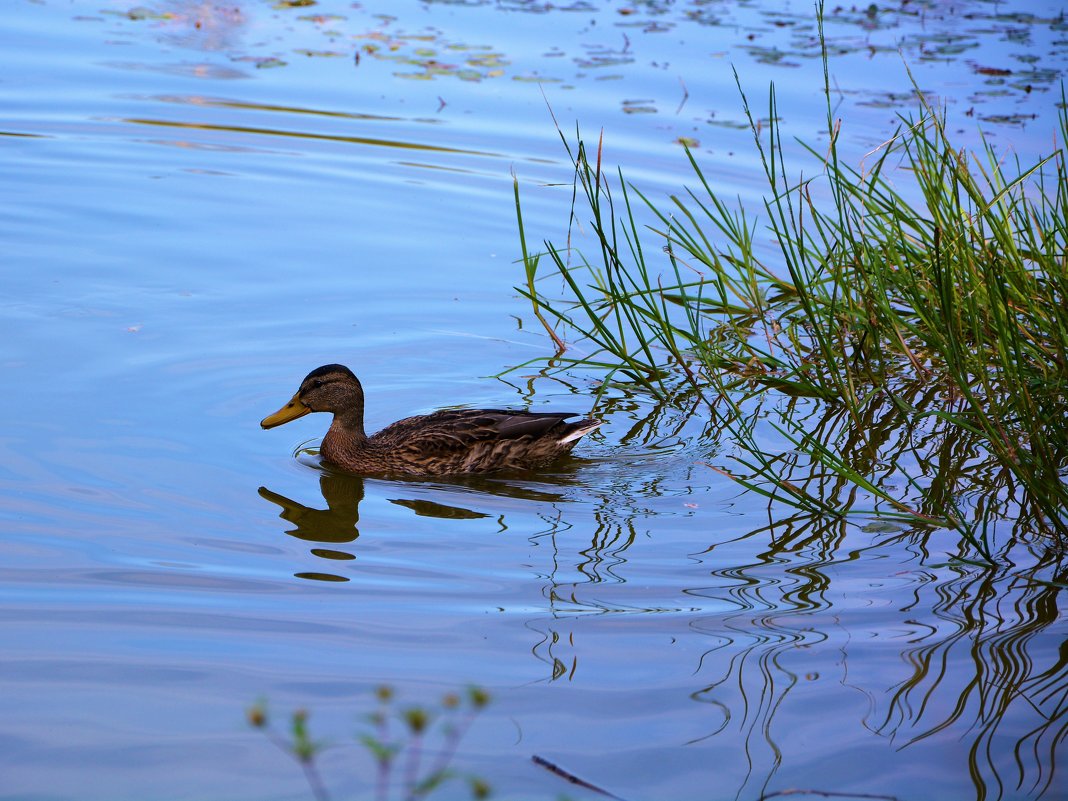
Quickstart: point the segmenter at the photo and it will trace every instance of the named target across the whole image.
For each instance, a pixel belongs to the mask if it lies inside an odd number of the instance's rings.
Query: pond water
[[[570,138],[576,124],[645,192],[659,198],[692,182],[682,138],[724,191],[754,205],[764,188],[732,67],[759,117],[774,81],[785,134],[823,147],[826,118],[815,16],[810,2],[349,2],[11,0],[0,12],[0,193],[3,197],[1,515],[0,799],[297,799],[311,796],[301,769],[245,724],[245,708],[262,696],[277,714],[307,707],[315,736],[330,740],[317,762],[332,798],[373,798],[374,768],[354,738],[380,684],[392,685],[402,703],[429,703],[469,683],[488,688],[494,699],[463,739],[454,766],[487,778],[500,798],[603,797],[532,760],[535,755],[624,799],[753,799],[787,789],[908,799],[1064,797],[1068,692],[1063,563],[1039,541],[1015,545],[995,569],[953,560],[961,544],[952,532],[791,519],[707,467],[721,445],[703,440],[699,416],[619,393],[599,412],[607,424],[547,475],[459,481],[393,481],[330,475],[304,449],[326,431],[321,414],[263,433],[258,421],[288,399],[309,369],[334,361],[353,367],[368,390],[368,428],[451,404],[590,411],[597,376],[503,370],[553,352],[514,284],[521,282],[511,172],[519,177],[528,236],[560,239],[567,228],[573,174],[552,117]],[[960,146],[977,147],[980,127],[998,151],[1028,161],[1055,148],[1056,110],[1068,57],[1068,31],[1062,3],[917,0],[827,9],[832,78],[845,149],[858,161],[914,110],[907,71],[946,108]],[[459,784],[434,797],[463,797]]]

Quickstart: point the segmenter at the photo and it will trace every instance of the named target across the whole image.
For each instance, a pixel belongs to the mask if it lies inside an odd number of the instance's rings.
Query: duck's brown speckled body
[[[437,475],[483,473],[505,470],[527,470],[543,466],[568,453],[580,438],[602,424],[590,418],[566,423],[575,413],[541,413],[493,409],[458,409],[405,418],[368,437],[364,428],[364,397],[361,383],[349,369],[336,363],[314,369],[303,381],[298,391],[284,407],[261,422],[264,429],[280,425],[311,412],[331,412],[334,417],[320,448],[323,460],[343,470],[361,474]]]

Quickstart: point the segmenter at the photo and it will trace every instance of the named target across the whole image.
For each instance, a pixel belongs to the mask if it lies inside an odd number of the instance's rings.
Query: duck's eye
[[[313,388],[320,388],[324,384],[323,380],[319,379],[315,379],[313,382]]]

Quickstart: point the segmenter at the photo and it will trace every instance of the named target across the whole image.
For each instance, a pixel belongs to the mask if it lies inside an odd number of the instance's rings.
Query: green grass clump
[[[556,366],[594,368],[604,373],[604,387],[623,383],[662,400],[698,398],[708,410],[708,431],[730,436],[737,466],[716,467],[757,492],[815,514],[871,513],[957,529],[983,560],[992,559],[988,528],[1009,519],[1019,533],[1043,535],[1068,546],[1068,286],[1068,112],[1062,95],[1058,151],[1035,165],[1005,164],[985,141],[981,154],[963,154],[949,141],[944,116],[917,91],[919,111],[858,169],[841,164],[825,54],[824,86],[830,144],[824,153],[805,147],[818,164],[816,176],[791,179],[786,168],[773,88],[765,126],[757,123],[743,91],[742,97],[768,186],[761,223],[716,192],[693,154],[687,151],[697,185],[659,205],[603,167],[601,142],[593,155],[579,135],[574,149],[562,135],[576,175],[571,220],[586,216],[596,245],[591,259],[568,243],[531,255],[518,217],[526,280],[521,289],[557,343]],[[558,276],[565,294],[552,298],[541,288],[549,275]],[[783,439],[777,451],[767,447],[767,425]],[[588,349],[582,356],[565,347],[564,337]],[[856,500],[867,495],[875,506],[858,510]]]

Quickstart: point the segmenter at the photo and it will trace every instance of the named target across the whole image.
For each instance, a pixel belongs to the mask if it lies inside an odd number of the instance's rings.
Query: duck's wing
[[[563,412],[532,412],[498,409],[460,409],[440,411],[430,415],[403,419],[372,436],[370,445],[391,468],[406,472],[424,474],[471,473],[513,468],[524,469],[547,462],[569,451],[580,437],[600,425],[599,421],[584,419],[567,423],[575,414]]]
[[[440,411],[429,415],[406,418],[387,427],[372,437],[378,443],[401,443],[447,449],[454,447],[463,447],[487,440],[506,440],[552,436],[557,428],[562,437],[566,435],[574,425],[563,421],[579,415],[569,412],[529,412],[518,410],[492,409],[457,409]]]

